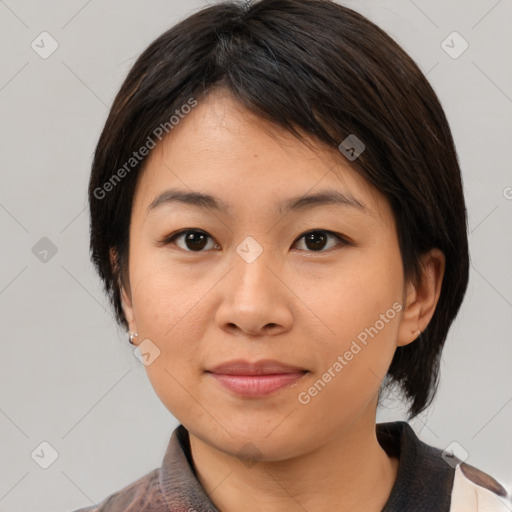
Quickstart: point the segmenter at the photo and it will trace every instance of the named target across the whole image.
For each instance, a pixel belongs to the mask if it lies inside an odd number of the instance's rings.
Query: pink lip
[[[231,391],[237,394],[248,397],[260,397],[268,395],[278,390],[295,382],[308,372],[305,369],[289,365],[273,360],[263,360],[253,363],[242,360],[234,360],[216,366],[206,372],[213,377],[222,385]]]

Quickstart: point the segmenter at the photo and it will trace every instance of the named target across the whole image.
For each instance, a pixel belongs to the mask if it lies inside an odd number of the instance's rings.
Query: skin
[[[146,368],[151,384],[164,405],[189,431],[193,460],[199,479],[215,505],[222,511],[381,511],[396,479],[398,460],[388,456],[378,443],[375,432],[378,391],[397,346],[413,342],[429,323],[438,301],[445,264],[444,255],[436,248],[423,256],[424,278],[416,285],[405,281],[393,214],[385,197],[355,172],[341,152],[320,145],[308,147],[292,135],[252,115],[221,90],[208,95],[150,154],[135,193],[130,229],[129,286],[123,290],[123,306],[131,331],[139,333],[135,343],[148,339],[157,346],[161,354]],[[271,358],[309,370],[298,382],[263,398],[241,397],[224,388],[204,370],[239,357],[250,361]],[[348,350],[358,334],[374,324],[396,302],[403,307],[306,406],[298,401],[298,393],[306,391]],[[368,213],[342,205],[321,205],[282,215],[274,207],[288,198],[312,193],[329,188],[351,194],[368,207]],[[171,187],[210,194],[230,205],[225,213],[176,202],[166,203],[146,213],[149,204],[161,192]],[[174,232],[195,228],[209,234],[199,253],[181,237],[165,245],[158,243]],[[250,264],[238,255],[235,249],[250,235],[264,251]],[[315,230],[337,233],[351,241],[347,244],[329,235],[323,247],[306,243],[303,235]],[[238,454],[246,452],[250,442],[254,452],[252,464],[240,459]]]

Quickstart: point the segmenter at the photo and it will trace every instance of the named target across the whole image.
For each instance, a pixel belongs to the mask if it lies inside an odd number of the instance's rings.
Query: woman
[[[510,511],[505,489],[489,476],[448,453],[420,442],[407,422],[375,424],[380,390],[393,387],[401,391],[412,418],[428,407],[436,390],[441,349],[466,292],[469,264],[465,206],[459,166],[449,126],[436,95],[417,66],[389,36],[358,13],[327,0],[263,0],[254,4],[220,3],[197,12],[162,35],[139,57],[118,93],[97,146],[89,187],[92,257],[121,325],[128,329],[156,393],[180,424],[172,435],[162,466],[85,511],[338,511]]]

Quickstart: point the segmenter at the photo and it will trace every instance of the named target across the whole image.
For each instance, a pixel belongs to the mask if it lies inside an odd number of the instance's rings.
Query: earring
[[[138,334],[134,332],[135,333],[131,333],[130,331],[129,338],[129,343],[133,345],[134,345],[134,338],[138,336]]]
[[[412,332],[412,334],[416,335],[416,337],[420,336],[421,334],[421,330],[417,329],[419,330],[414,331],[410,331]]]

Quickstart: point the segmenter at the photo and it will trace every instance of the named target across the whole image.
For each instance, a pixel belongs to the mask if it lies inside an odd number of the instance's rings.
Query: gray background
[[[160,465],[170,435],[177,422],[162,405],[148,382],[143,365],[135,358],[124,332],[117,328],[88,257],[88,219],[86,191],[92,153],[115,94],[138,54],[155,38],[180,19],[204,6],[206,2],[93,0],[52,1],[0,0],[0,34],[3,59],[0,74],[1,143],[0,202],[1,257],[0,274],[1,354],[0,363],[0,511],[65,511],[95,503]],[[510,270],[512,251],[512,178],[510,159],[512,127],[512,73],[510,65],[512,6],[511,0],[388,0],[376,2],[348,1],[344,3],[368,16],[393,36],[420,65],[437,91],[451,124],[460,157],[469,212],[472,264],[469,288],[462,310],[452,329],[444,352],[440,390],[432,408],[411,424],[422,439],[443,449],[455,440],[468,452],[468,462],[487,471],[506,485],[512,487],[512,448],[510,438],[512,419],[512,278]],[[58,459],[47,469],[42,469],[30,455],[46,440],[58,453]],[[455,30],[469,43],[469,48],[455,60],[440,45]],[[45,60],[30,45],[44,31],[48,31],[60,46]],[[392,403],[378,413],[381,421],[403,418],[403,411]],[[58,252],[40,253],[43,236],[51,240]],[[453,51],[461,48],[461,40],[447,39]]]

